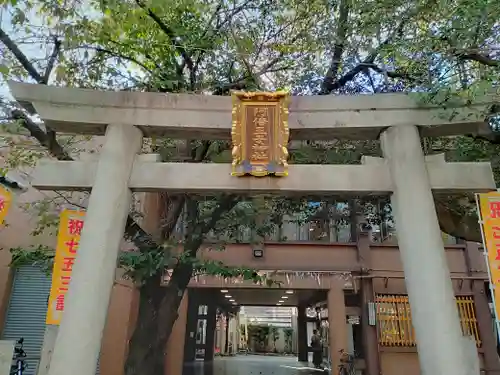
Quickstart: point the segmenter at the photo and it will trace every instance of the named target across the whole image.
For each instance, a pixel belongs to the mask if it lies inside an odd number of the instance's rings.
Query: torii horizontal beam
[[[146,136],[186,139],[230,139],[232,103],[230,97],[203,95],[101,91],[87,89],[54,87],[9,81],[9,87],[14,97],[29,111],[38,113],[42,120],[52,129],[63,133],[103,135],[108,124],[126,124],[138,126]],[[371,139],[377,139],[380,133],[389,126],[418,125],[423,136],[435,136],[471,134],[485,131],[484,110],[496,100],[493,96],[488,96],[470,106],[445,109],[440,107],[422,104],[418,96],[405,94],[376,94],[348,96],[309,96],[291,97],[289,124],[292,140]]]
[[[381,158],[365,158],[363,165],[289,165],[289,174],[286,178],[266,177],[255,178],[231,177],[229,164],[183,163],[163,163],[150,161],[152,155],[142,155],[137,157],[130,179],[129,186],[133,192],[147,192],[168,191],[172,193],[192,193],[208,195],[219,193],[231,193],[252,194],[265,193],[287,195],[378,195],[393,192],[393,187],[388,168]],[[490,163],[446,163],[439,158],[431,157],[427,159],[427,167],[434,193],[464,192],[468,191],[481,192],[495,190],[495,185]],[[98,160],[93,161],[43,161],[35,168],[32,185],[41,190],[89,191],[92,187]]]

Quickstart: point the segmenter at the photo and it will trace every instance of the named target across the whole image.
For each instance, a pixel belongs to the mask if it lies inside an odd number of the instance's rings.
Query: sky
[[[23,32],[14,32],[11,21],[12,21],[12,8],[0,8],[0,24],[3,30],[8,34],[11,39],[16,40],[28,36]],[[40,45],[36,43],[26,44],[18,45],[24,54],[30,59],[39,59],[44,60],[49,56],[52,51],[52,45],[47,46],[47,48],[40,47]],[[29,21],[30,25],[34,27],[38,26],[42,27],[44,24],[43,20],[38,16],[34,10],[32,10],[26,13],[26,17]],[[0,96],[6,96],[11,99],[12,99],[7,86],[4,80],[0,80]],[[0,64],[2,61],[2,49],[6,48],[0,43]],[[86,8],[89,6],[85,4],[86,0],[82,0],[80,1],[82,8]],[[86,16],[92,16],[93,12],[88,8],[89,10],[86,14]]]
[[[14,33],[11,22],[11,9],[0,8],[0,24],[2,29],[8,34],[11,39],[15,40],[24,36],[20,33]],[[45,51],[40,50],[38,45],[33,45],[29,46],[24,44],[20,49],[30,58],[41,58],[45,56]],[[0,96],[5,96],[11,99],[12,97],[9,92],[9,90],[3,78],[0,82]],[[5,48],[2,44],[1,46],[0,53],[0,62],[4,61],[3,60],[3,54],[2,49]],[[36,17],[32,17],[34,18],[36,25]]]
[[[10,29],[11,31],[10,24],[10,16],[9,12],[5,9],[0,9],[0,27],[8,33]],[[6,96],[10,97],[9,93],[4,81],[3,82],[3,78],[1,82],[0,80],[0,96]],[[3,59],[2,54],[4,53],[0,52],[0,59]],[[4,61],[0,60],[0,64]],[[4,48],[3,45],[2,48]]]

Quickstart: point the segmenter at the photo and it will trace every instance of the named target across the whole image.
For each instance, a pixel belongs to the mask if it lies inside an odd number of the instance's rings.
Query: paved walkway
[[[262,356],[254,355],[240,355],[233,357],[218,357],[211,363],[197,362],[185,366],[183,375],[317,375],[326,374],[321,370],[314,369],[311,364],[307,364],[298,362],[296,357]]]

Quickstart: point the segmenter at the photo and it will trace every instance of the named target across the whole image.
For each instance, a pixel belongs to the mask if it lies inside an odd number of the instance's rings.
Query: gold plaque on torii
[[[232,92],[233,107],[232,112],[232,176],[238,176],[251,175],[260,177],[269,175],[282,176],[288,176],[288,152],[287,148],[289,139],[288,114],[289,94],[283,91],[273,92],[239,92]]]

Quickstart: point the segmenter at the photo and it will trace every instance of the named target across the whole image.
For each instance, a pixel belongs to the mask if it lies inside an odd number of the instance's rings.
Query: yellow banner
[[[489,193],[485,193],[479,194],[481,218],[483,222],[488,221],[492,219],[500,219],[500,192],[491,192]]]
[[[490,271],[490,282],[493,286],[492,291],[495,303],[495,311],[496,319],[498,320],[500,316],[500,242],[500,193],[496,192],[479,194],[479,202],[481,219],[484,237],[484,244],[487,254],[488,264]]]
[[[6,216],[11,205],[12,200],[12,196],[11,192],[2,186],[0,184],[0,226],[3,223]]]
[[[76,257],[81,234],[83,228],[85,212],[73,210],[64,210],[61,214],[53,269],[51,290],[50,292],[46,323],[50,325],[59,325],[64,309],[65,299],[71,279],[73,265]]]

